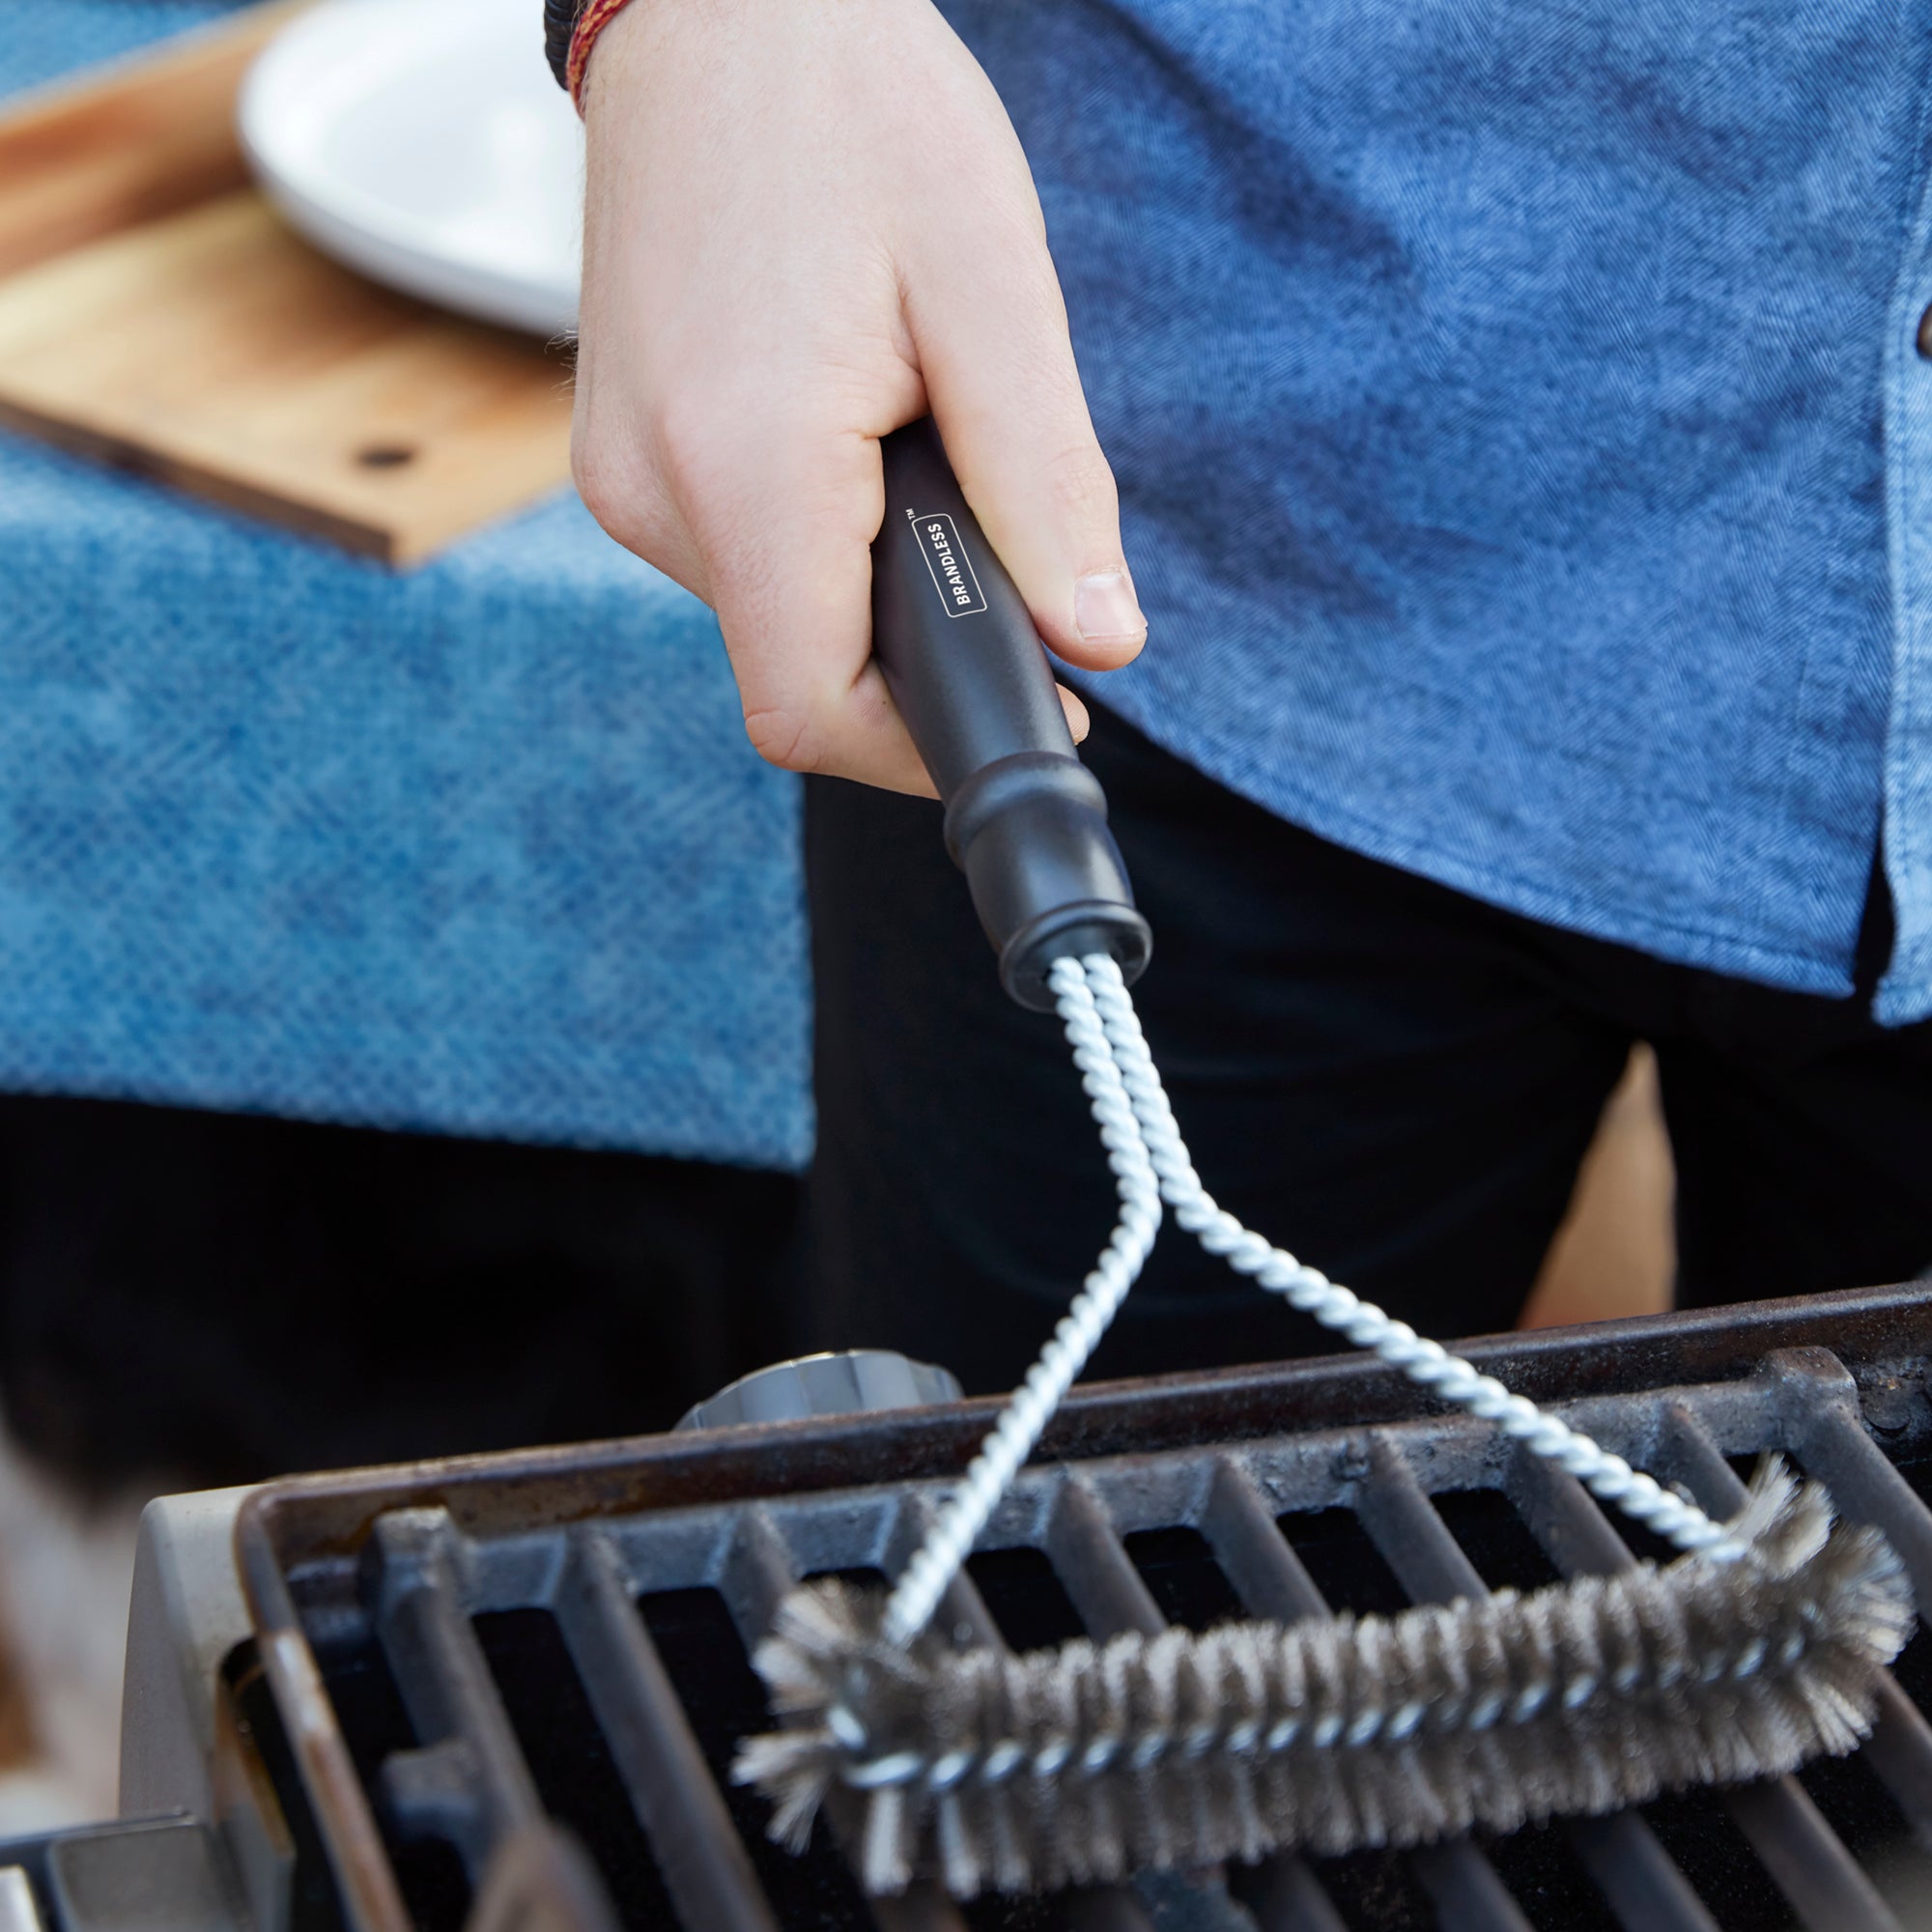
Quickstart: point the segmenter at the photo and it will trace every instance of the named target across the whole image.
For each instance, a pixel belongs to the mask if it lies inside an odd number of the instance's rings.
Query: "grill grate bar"
[[[638,1610],[622,1564],[608,1536],[592,1528],[574,1529],[555,1606],[559,1627],[681,1919],[689,1925],[743,1927],[745,1932],[779,1932],[779,1926],[652,1639]]]
[[[748,1653],[771,1627],[783,1597],[798,1581],[799,1572],[788,1546],[767,1508],[753,1506],[741,1514],[720,1584]]]
[[[1354,1511],[1405,1589],[1417,1601],[1463,1593],[1484,1594],[1485,1586],[1435,1512],[1395,1443],[1379,1431],[1370,1437],[1367,1465],[1355,1489]],[[1446,1932],[1531,1932],[1529,1922],[1487,1858],[1469,1837],[1459,1837],[1412,1854],[1415,1870],[1436,1904]]]
[[[1083,1889],[1066,1902],[1071,1932],[1154,1932],[1153,1922],[1131,1889],[1123,1885]],[[940,1629],[964,1634],[969,1644],[1008,1648],[1006,1637],[969,1573],[962,1567],[950,1585],[935,1621]],[[914,1543],[922,1538],[934,1513],[924,1496],[918,1496],[903,1514],[902,1528]]]
[[[1402,1584],[1418,1601],[1443,1601],[1488,1594],[1487,1583],[1426,1492],[1395,1437],[1379,1432],[1371,1440],[1370,1464],[1373,1481],[1365,1490],[1362,1519]],[[1632,1932],[1717,1932],[1715,1920],[1643,1819],[1627,1811],[1605,1819],[1566,1823],[1565,1834],[1623,1924]]]
[[[1604,1817],[1567,1820],[1564,1833],[1593,1880],[1624,1925],[1635,1932],[1719,1932],[1717,1921],[1648,1824],[1634,1811]]]
[[[1356,1513],[1404,1588],[1418,1603],[1487,1595],[1489,1587],[1426,1493],[1396,1440],[1382,1431],[1370,1437],[1367,1479],[1359,1486]]]
[[[1412,1867],[1439,1912],[1442,1932],[1534,1932],[1534,1928],[1489,1861],[1472,1841],[1463,1837],[1410,1853]]]
[[[1250,1615],[1288,1623],[1327,1614],[1327,1605],[1301,1560],[1281,1532],[1254,1479],[1235,1458],[1217,1457],[1201,1527],[1217,1563]],[[1249,1902],[1267,1932],[1346,1932],[1344,1920],[1307,1861],[1297,1855],[1281,1855],[1263,1863],[1260,1885]]]
[[[1895,1920],[1795,1779],[1725,1792],[1723,1804],[1767,1870],[1806,1925],[1830,1932],[1898,1932]],[[1634,1565],[1637,1558],[1577,1478],[1519,1449],[1507,1490],[1549,1555],[1567,1575],[1585,1570],[1605,1573]],[[1738,1481],[1711,1444],[1718,1466],[1732,1483]],[[1723,1507],[1714,1494],[1704,1498],[1706,1506]]]
[[[971,1424],[944,1415],[792,1430],[778,1460],[750,1438],[613,1445],[585,1464],[555,1455],[286,1485],[245,1510],[240,1549],[271,1683],[310,1798],[361,1932],[401,1929],[388,1849],[376,1842],[370,1800],[385,1797],[405,1834],[448,1840],[475,1885],[552,1798],[622,1865],[652,1852],[680,1923],[763,1928],[824,1909],[847,1931],[947,1932],[1009,1921],[1004,1905],[961,1911],[931,1890],[866,1909],[826,1838],[796,1876],[760,1844],[753,1812],[711,1767],[756,1704],[719,1601],[750,1648],[797,1575],[897,1568],[970,1443]],[[1052,1641],[1070,1607],[1095,1635],[1221,1615],[1228,1586],[1249,1613],[1290,1619],[1327,1612],[1308,1565],[1354,1604],[1449,1596],[1531,1566],[1518,1524],[1468,1495],[1495,1484],[1561,1574],[1610,1571],[1635,1560],[1615,1520],[1571,1479],[1349,1362],[1296,1365],[1208,1386],[1076,1395],[1065,1441],[1022,1480],[980,1565],[952,1587],[935,1628],[961,1642],[1002,1639],[987,1600],[1030,1641]],[[1632,1932],[1715,1932],[1686,1871],[1722,1911],[1834,1932],[1896,1932],[1897,1920],[1855,1861],[1869,1858],[1889,1888],[1924,1875],[1902,1827],[1932,1844],[1932,1726],[1899,1687],[1918,1688],[1918,1652],[1881,1689],[1879,1723],[1856,1764],[1611,1819],[1568,1822],[1516,1847],[1461,1845],[1332,1866],[1281,1857],[1240,1876],[1238,1905],[1221,1882],[1162,1878],[1017,1907],[1021,1922],[1097,1932],[1339,1932],[1355,1918],[1489,1931],[1598,1913]],[[1530,1385],[1576,1392],[1591,1432],[1722,1507],[1740,1488],[1723,1457],[1776,1444],[1830,1486],[1844,1515],[1882,1526],[1932,1605],[1932,1515],[1886,1457],[1926,1454],[1932,1412],[1918,1392],[1932,1319],[1924,1299],[1890,1291],[1721,1323],[1684,1318],[1607,1345],[1524,1345]],[[582,1688],[574,1719],[531,1701],[540,1652]],[[584,1783],[561,1757],[573,1723],[602,1734]],[[426,1899],[459,1884],[452,1860],[402,1869]],[[554,1615],[559,1643],[531,1627],[491,1619],[526,1610]]]
[[[377,1628],[410,1718],[426,1747],[391,1756],[384,1767],[393,1804],[406,1825],[448,1834],[455,1843],[473,1885],[481,1885],[494,1845],[544,1823],[543,1805],[464,1605],[457,1534],[446,1510],[414,1509],[388,1512],[375,1524]]]
[[[965,1921],[953,1902],[939,1889],[927,1882],[914,1885],[901,1896],[870,1899],[867,1902],[881,1932],[966,1932]]]
[[[1004,1634],[968,1570],[962,1565],[949,1584],[933,1620],[934,1627],[970,1646],[1007,1648]],[[914,1492],[896,1514],[888,1564],[892,1574],[898,1575],[920,1546],[939,1514],[934,1499],[922,1492]]]
[[[1732,1817],[1806,1926],[1824,1932],[1903,1932],[1898,1921],[1794,1777],[1736,1789],[1727,1800]]]
[[[1839,1361],[1820,1349],[1775,1352],[1765,1366],[1778,1392],[1788,1436],[1807,1472],[1825,1481],[1843,1515],[1880,1526],[1907,1566],[1919,1605],[1932,1605],[1932,1516],[1862,1427],[1856,1383]],[[1888,1673],[1881,1687],[1878,1720],[1863,1750],[1869,1762],[1918,1834],[1932,1842],[1932,1726]]]
[[[1157,1932],[1154,1923],[1130,1890],[1117,1887],[1095,1889],[1076,1894],[1068,1905],[1068,1932]]]
[[[1266,1932],[1349,1932],[1346,1923],[1306,1861],[1289,1855],[1264,1861],[1248,1891],[1247,1903]]]
[[[958,1907],[934,1884],[923,1881],[898,1899],[874,1899],[868,1903],[882,1932],[967,1932],[966,1921]],[[997,1623],[962,1568],[942,1597],[934,1619],[937,1629],[955,1634],[964,1630],[974,1644],[1000,1643]],[[917,1494],[898,1515],[895,1530],[899,1545],[892,1558],[895,1572],[906,1561],[935,1513],[925,1498]],[[1142,1922],[1131,1918],[1118,1920],[1120,1932],[1143,1932]]]
[[[1876,1723],[1861,1752],[1920,1837],[1932,1838],[1932,1727],[1889,1673],[1881,1686]]]
[[[1131,1630],[1151,1636],[1167,1628],[1167,1621],[1096,1495],[1083,1480],[1069,1477],[1062,1484],[1052,1512],[1046,1542],[1048,1558],[1092,1635],[1102,1638]],[[1142,1899],[1155,1901],[1160,1925],[1189,1932],[1259,1932],[1251,1914],[1228,1894],[1224,1873],[1218,1868],[1186,1876],[1151,1874],[1134,1881]]]
[[[1634,1566],[1637,1558],[1577,1479],[1519,1445],[1505,1472],[1504,1492],[1555,1567],[1566,1577],[1584,1573],[1608,1574]]]
[[[1795,1776],[1788,1776],[1737,1790],[1730,1801],[1734,1818],[1805,1923],[1821,1932],[1901,1932],[1897,1919]],[[1707,1510],[1727,1517],[1743,1505],[1747,1492],[1700,1420],[1679,1400],[1662,1404],[1661,1444],[1665,1463]]]
[[[1131,1630],[1151,1636],[1166,1628],[1166,1620],[1092,1489],[1076,1477],[1063,1483],[1052,1513],[1046,1543],[1049,1559],[1091,1634],[1102,1638]]]
[[[1256,1482],[1236,1461],[1225,1455],[1217,1460],[1202,1527],[1220,1567],[1252,1616],[1289,1623],[1328,1614],[1327,1605],[1297,1553],[1282,1533]]]
[[[1362,1498],[1362,1520],[1405,1590],[1418,1602],[1448,1602],[1460,1596],[1486,1596],[1490,1588],[1424,1490],[1393,1436],[1378,1433],[1370,1442],[1370,1481]],[[1591,1822],[1597,1829],[1582,1833],[1570,1825],[1565,1833],[1611,1908],[1632,1932],[1717,1932],[1710,1914],[1642,1818],[1625,1812]],[[1437,1856],[1428,1852],[1416,1859],[1416,1869],[1447,1918],[1475,1912],[1481,1897],[1465,1873],[1431,1869]]]
[[[749,1652],[771,1626],[780,1603],[800,1578],[801,1567],[770,1511],[754,1507],[743,1515],[726,1562],[724,1595]],[[921,1887],[898,1898],[867,1899],[867,1907],[879,1932],[966,1932],[955,1907],[929,1888]],[[841,1842],[850,1837],[848,1808],[836,1799],[829,1808],[831,1828]]]
[[[1932,1612],[1932,1514],[1867,1433],[1861,1420],[1857,1386],[1844,1365],[1823,1349],[1778,1350],[1767,1358],[1766,1369],[1776,1378],[1785,1436],[1808,1472],[1826,1484],[1841,1511],[1879,1527],[1906,1566],[1922,1619]]]
[[[1232,1459],[1222,1458],[1215,1471],[1204,1525],[1211,1546],[1245,1605],[1255,1614],[1290,1621],[1330,1614],[1329,1607],[1300,1559],[1276,1525],[1253,1481]],[[1479,1848],[1465,1838],[1411,1855],[1414,1869],[1440,1912],[1446,1932],[1532,1932],[1527,1920]],[[1422,1494],[1404,1462],[1396,1469],[1377,1468],[1372,1459],[1369,1480],[1363,1485],[1357,1507],[1373,1538],[1377,1532],[1370,1516],[1405,1478],[1418,1499]],[[1448,1534],[1424,1498],[1423,1509]],[[1398,1570],[1404,1587],[1415,1588]]]

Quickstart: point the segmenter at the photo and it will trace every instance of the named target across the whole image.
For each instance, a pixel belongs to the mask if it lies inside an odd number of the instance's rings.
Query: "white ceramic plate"
[[[582,143],[579,118],[545,65],[538,0],[327,0],[290,24],[260,55],[243,83],[237,111],[242,146],[266,192],[294,226],[324,250],[376,279],[439,304],[530,332],[553,334],[575,324],[580,277]]]

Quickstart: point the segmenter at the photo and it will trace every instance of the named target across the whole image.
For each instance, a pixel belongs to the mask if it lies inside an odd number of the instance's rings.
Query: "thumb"
[[[1093,430],[1072,353],[1063,300],[1044,241],[1016,248],[1009,237],[1001,274],[985,272],[994,252],[962,247],[909,285],[918,295],[909,316],[930,406],[963,493],[1028,606],[1041,637],[1057,656],[1084,669],[1109,670],[1128,663],[1141,649],[1147,630],[1122,550],[1116,482]],[[962,276],[953,264],[976,261],[980,273]]]

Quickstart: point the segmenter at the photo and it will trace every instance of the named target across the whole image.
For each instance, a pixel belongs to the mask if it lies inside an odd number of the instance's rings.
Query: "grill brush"
[[[1915,1612],[1901,1564],[1874,1528],[1833,1523],[1827,1494],[1767,1463],[1740,1515],[1725,1523],[1240,1224],[1200,1183],[1142,1035],[1128,989],[1151,953],[1096,782],[1079,762],[1027,610],[966,505],[929,420],[884,440],[887,514],[873,552],[874,651],[946,807],[946,835],[1016,1001],[1060,1015],[1117,1183],[1120,1218],[1097,1263],[883,1605],[825,1581],[793,1590],[754,1661],[788,1728],[745,1742],[732,1774],[773,1802],[772,1836],[798,1849],[835,1789],[857,1801],[860,1879],[881,1894],[933,1870],[956,1896],[1111,1880],[1135,1870],[1429,1841],[1480,1826],[1505,1831],[1548,1815],[1610,1811],[1684,1785],[1763,1778],[1853,1747],[1869,1732],[1881,1675],[1908,1636]],[[1670,1562],[1397,1613],[1124,1635],[1015,1657],[998,1648],[955,1649],[927,1629],[942,1597],[1138,1275],[1166,1206],[1208,1251],[1443,1399],[1487,1420],[1683,1552]]]

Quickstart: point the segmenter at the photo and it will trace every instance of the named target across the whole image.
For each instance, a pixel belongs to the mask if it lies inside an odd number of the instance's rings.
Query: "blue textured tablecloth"
[[[604,537],[567,493],[400,576],[10,438],[0,438],[0,1087],[271,1111],[329,1120],[633,1148],[770,1165],[796,1165],[810,1148],[807,975],[794,781],[761,765],[747,745],[710,612]],[[0,90],[13,90],[218,14],[220,7],[144,0],[0,4]]]

